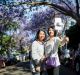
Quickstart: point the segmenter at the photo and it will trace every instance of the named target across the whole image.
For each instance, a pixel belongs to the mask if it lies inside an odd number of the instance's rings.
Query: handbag
[[[56,64],[57,60],[57,57],[55,56],[53,57],[49,56],[53,53],[54,46],[50,53],[50,55],[46,58],[46,62],[45,62],[47,67],[57,67],[57,62]],[[56,51],[55,54],[56,55]]]
[[[48,57],[46,61],[46,65],[49,67],[57,67],[56,62],[56,57]]]

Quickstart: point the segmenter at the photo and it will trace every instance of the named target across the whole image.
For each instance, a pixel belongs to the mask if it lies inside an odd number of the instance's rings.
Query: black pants
[[[59,75],[59,67],[57,67],[53,68],[47,69],[47,74],[50,75]]]
[[[33,73],[32,71],[32,75],[45,75],[44,72],[37,72]]]

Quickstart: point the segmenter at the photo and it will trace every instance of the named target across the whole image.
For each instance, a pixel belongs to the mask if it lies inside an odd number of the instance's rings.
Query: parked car
[[[8,66],[13,65],[17,63],[17,60],[15,56],[11,54],[12,55],[4,57],[6,61],[5,63],[7,67]]]
[[[16,55],[16,59],[19,61],[25,62],[25,61],[29,59],[29,53],[24,53],[26,54],[20,54]]]
[[[13,65],[17,63],[17,59],[15,57],[13,58],[8,58],[6,62],[7,67],[8,66]]]

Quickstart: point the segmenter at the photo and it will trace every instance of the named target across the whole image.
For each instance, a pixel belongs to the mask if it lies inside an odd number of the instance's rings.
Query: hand
[[[42,62],[45,58],[45,56],[42,56],[41,60]]]
[[[69,41],[69,38],[67,36],[65,39],[66,43],[70,42]]]
[[[37,66],[36,69],[37,72],[40,72],[40,66]]]
[[[65,36],[64,37],[64,38],[60,40],[61,42],[62,47],[63,46],[69,42],[69,38]]]

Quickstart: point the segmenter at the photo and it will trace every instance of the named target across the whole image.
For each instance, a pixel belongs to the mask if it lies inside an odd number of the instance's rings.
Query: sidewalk
[[[29,62],[22,62],[18,63],[16,66],[9,66],[5,68],[1,69],[0,70],[0,75],[31,75],[29,67],[29,63],[28,65]]]
[[[19,62],[18,64],[11,66],[5,67],[7,68],[0,69],[0,75],[31,75],[30,68],[30,63],[28,62]],[[76,75],[76,73],[71,70],[67,67],[63,66],[61,66],[60,69],[60,75]]]

